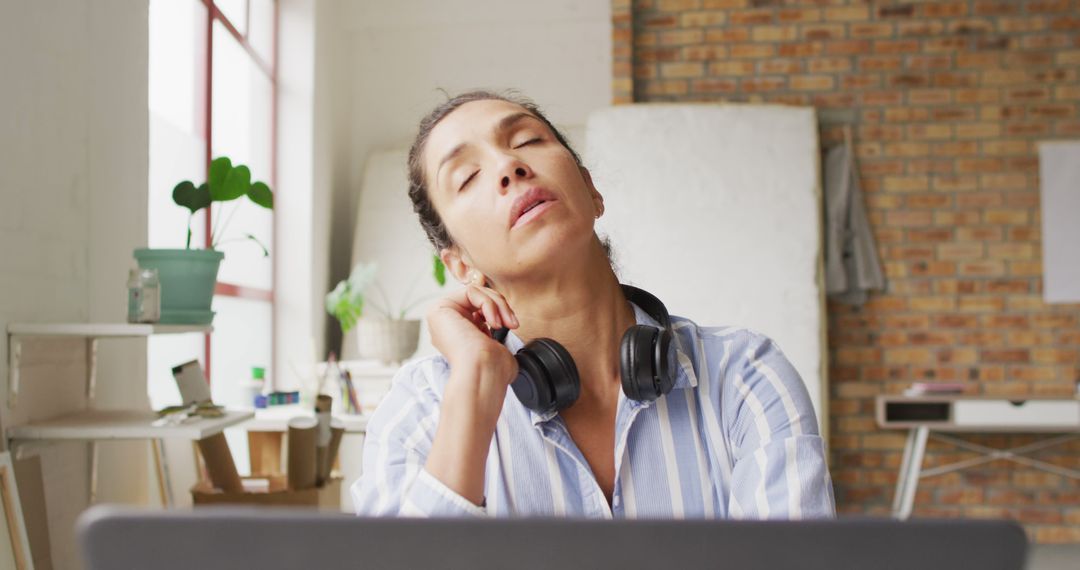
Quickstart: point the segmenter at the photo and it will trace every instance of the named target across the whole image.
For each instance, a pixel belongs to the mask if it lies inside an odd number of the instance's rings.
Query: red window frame
[[[269,175],[269,185],[277,192],[277,136],[278,82],[277,65],[278,57],[279,5],[277,0],[273,0],[273,16],[271,46],[272,58],[268,63],[256,50],[249,40],[251,7],[250,1],[245,4],[244,33],[240,33],[237,28],[216,5],[214,0],[199,0],[207,9],[204,80],[205,89],[203,104],[204,113],[203,134],[206,144],[205,161],[207,178],[213,155],[212,123],[213,113],[213,53],[214,21],[220,22],[224,28],[245,51],[254,63],[269,79],[271,86],[271,171]],[[271,290],[263,289],[222,282],[216,284],[214,294],[228,297],[267,302],[274,307],[277,276],[276,270],[272,273]],[[211,381],[211,332],[204,336],[205,370],[207,381]],[[205,243],[211,243],[212,221],[211,208],[205,208]],[[277,326],[276,314],[272,309],[271,354],[277,354],[276,336],[272,333]],[[278,231],[278,215],[273,212],[272,241],[276,242]],[[269,248],[272,256],[272,265],[276,267],[277,258],[272,242]]]

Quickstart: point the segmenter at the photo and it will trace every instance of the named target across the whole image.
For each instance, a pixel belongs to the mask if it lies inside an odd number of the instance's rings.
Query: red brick
[[[826,53],[834,55],[854,55],[866,53],[870,52],[870,42],[865,40],[850,40],[848,41],[841,41],[829,42],[826,46]]]
[[[697,93],[707,93],[711,94],[720,93],[734,93],[738,91],[736,80],[724,79],[699,79],[691,81],[690,88],[691,91]]]
[[[921,16],[931,18],[942,18],[963,16],[967,14],[967,3],[945,2],[934,3],[921,5],[919,11]]]
[[[684,27],[708,27],[722,25],[727,22],[727,13],[723,11],[697,11],[684,13],[680,15],[680,24]]]
[[[731,25],[736,26],[743,26],[769,24],[773,22],[773,16],[771,10],[745,10],[743,11],[735,11],[730,13],[728,18]]]
[[[762,58],[771,57],[776,54],[776,47],[770,44],[742,43],[738,44],[734,44],[730,46],[730,53],[732,58]]]
[[[894,33],[892,23],[858,23],[850,25],[851,36],[854,38],[883,38],[892,37]]]

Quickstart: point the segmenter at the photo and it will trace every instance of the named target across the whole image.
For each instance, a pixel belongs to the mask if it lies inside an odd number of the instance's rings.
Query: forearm
[[[484,500],[484,473],[489,449],[506,391],[507,382],[490,366],[454,366],[440,409],[440,417],[431,449],[426,461],[425,470],[450,489],[476,505],[481,505]]]

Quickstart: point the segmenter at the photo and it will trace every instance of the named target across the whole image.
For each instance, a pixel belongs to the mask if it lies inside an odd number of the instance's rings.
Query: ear
[[[590,196],[593,202],[595,210],[595,217],[598,218],[604,213],[604,201],[603,197],[596,188],[591,178],[591,174],[586,167],[582,166],[580,168],[582,176],[590,192]]]
[[[438,253],[444,265],[455,279],[460,282],[465,282],[469,268],[462,258],[459,250],[456,246],[444,248]]]
[[[457,245],[452,245],[451,247],[442,249],[439,254],[444,264],[456,280],[464,284],[468,284],[479,275],[479,281],[478,285],[482,285],[484,281],[482,274],[475,270],[465,254],[463,254]]]

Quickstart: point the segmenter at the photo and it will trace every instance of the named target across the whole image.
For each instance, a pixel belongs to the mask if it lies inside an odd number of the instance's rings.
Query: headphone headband
[[[630,285],[620,284],[623,292],[627,299],[638,306],[660,323],[661,328],[671,331],[670,318],[665,306],[657,297],[646,291]]]

